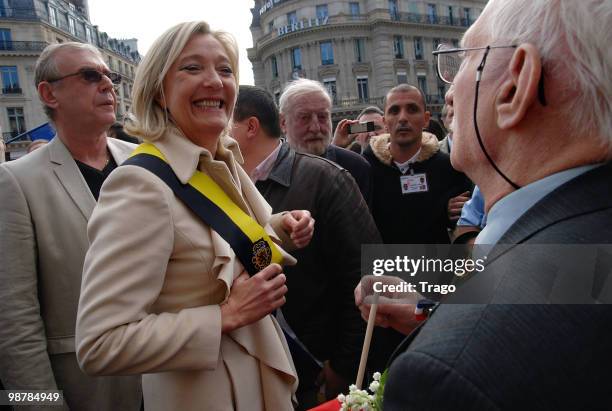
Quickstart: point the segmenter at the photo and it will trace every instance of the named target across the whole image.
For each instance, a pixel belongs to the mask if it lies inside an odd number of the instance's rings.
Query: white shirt
[[[420,149],[415,153],[415,155],[405,162],[401,163],[394,161],[395,165],[398,167],[402,174],[405,174],[410,168],[410,164],[415,163],[421,151],[421,147]]]

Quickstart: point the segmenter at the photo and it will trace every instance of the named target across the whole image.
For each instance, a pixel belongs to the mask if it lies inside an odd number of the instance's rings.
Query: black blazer
[[[610,395],[610,374],[612,370],[612,307],[608,305],[577,305],[443,304],[436,310],[406,351],[392,363],[384,397],[384,410],[508,410],[531,409],[548,410],[571,409],[610,409],[612,402]],[[608,163],[562,185],[531,208],[505,234],[498,244],[612,244],[612,164]],[[481,275],[504,269],[520,261],[516,247],[500,246],[491,252],[487,268]],[[524,297],[516,291],[527,277],[516,279],[511,275],[504,277],[505,283],[494,291],[493,299],[514,303]],[[541,278],[543,267],[532,264],[527,271],[533,284],[534,301],[550,292],[553,282]]]

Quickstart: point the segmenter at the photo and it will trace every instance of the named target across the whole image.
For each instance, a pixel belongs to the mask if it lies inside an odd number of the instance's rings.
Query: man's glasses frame
[[[436,51],[431,52],[436,58],[436,63],[438,77],[444,82],[448,84],[452,84],[454,79],[446,79],[441,70],[441,60],[439,57],[439,55],[460,53],[468,51],[487,50],[487,54],[489,49],[504,48],[514,48],[518,47],[517,45],[497,46],[471,47],[473,48],[444,48],[449,46],[446,44],[440,44]]]
[[[87,82],[92,83],[100,83],[105,75],[112,83],[116,85],[121,83],[122,78],[121,74],[112,71],[106,72],[102,72],[98,70],[90,68],[85,68],[73,73],[56,78],[51,80],[47,80],[48,83],[56,82],[72,76],[81,76],[81,78]]]

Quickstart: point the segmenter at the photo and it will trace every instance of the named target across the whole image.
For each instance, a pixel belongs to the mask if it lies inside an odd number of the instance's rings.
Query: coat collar
[[[222,135],[217,144],[217,149],[216,158],[213,158],[210,152],[206,149],[195,144],[190,140],[176,127],[170,125],[165,133],[159,139],[152,142],[163,154],[175,174],[183,184],[187,183],[198,168],[200,162],[210,165],[216,161],[220,161],[226,164],[229,168],[232,175],[236,176],[235,164],[234,160],[242,165],[243,159],[236,141],[226,135]]]
[[[92,213],[96,203],[95,199],[91,193],[76,163],[71,154],[58,135],[48,143],[49,158],[52,165],[52,169],[59,181],[66,191],[69,196],[81,212],[86,221],[89,219]]]
[[[68,194],[77,206],[86,220],[89,219],[96,204],[96,202],[73,157],[59,136],[55,136],[46,146],[53,171]],[[107,138],[107,146],[116,163],[120,164],[125,161],[135,146],[115,139]]]
[[[501,247],[494,247],[488,257],[489,263],[508,251],[515,245],[525,242],[531,237],[547,227],[558,222],[578,215],[591,213],[597,210],[612,208],[612,195],[610,195],[610,179],[612,179],[612,161],[585,173],[560,186],[533,206],[511,226],[498,242]]]
[[[272,170],[267,179],[272,180],[285,187],[289,187],[291,183],[291,177],[295,155],[295,151],[290,148],[289,144],[285,141],[283,142]]]
[[[393,165],[393,160],[390,151],[390,134],[382,134],[384,135],[375,136],[370,139],[370,146],[376,158],[384,164],[389,165]],[[439,144],[437,139],[433,134],[426,132],[422,132],[422,145],[421,150],[417,158],[416,162],[422,162],[428,160],[439,151]]]

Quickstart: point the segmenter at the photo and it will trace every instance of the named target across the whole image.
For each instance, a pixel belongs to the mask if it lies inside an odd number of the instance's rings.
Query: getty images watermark
[[[612,245],[529,245],[468,246],[458,245],[362,245],[362,291],[367,298],[375,293],[389,298],[391,302],[413,302],[423,298],[449,303],[508,304],[612,304]]]

